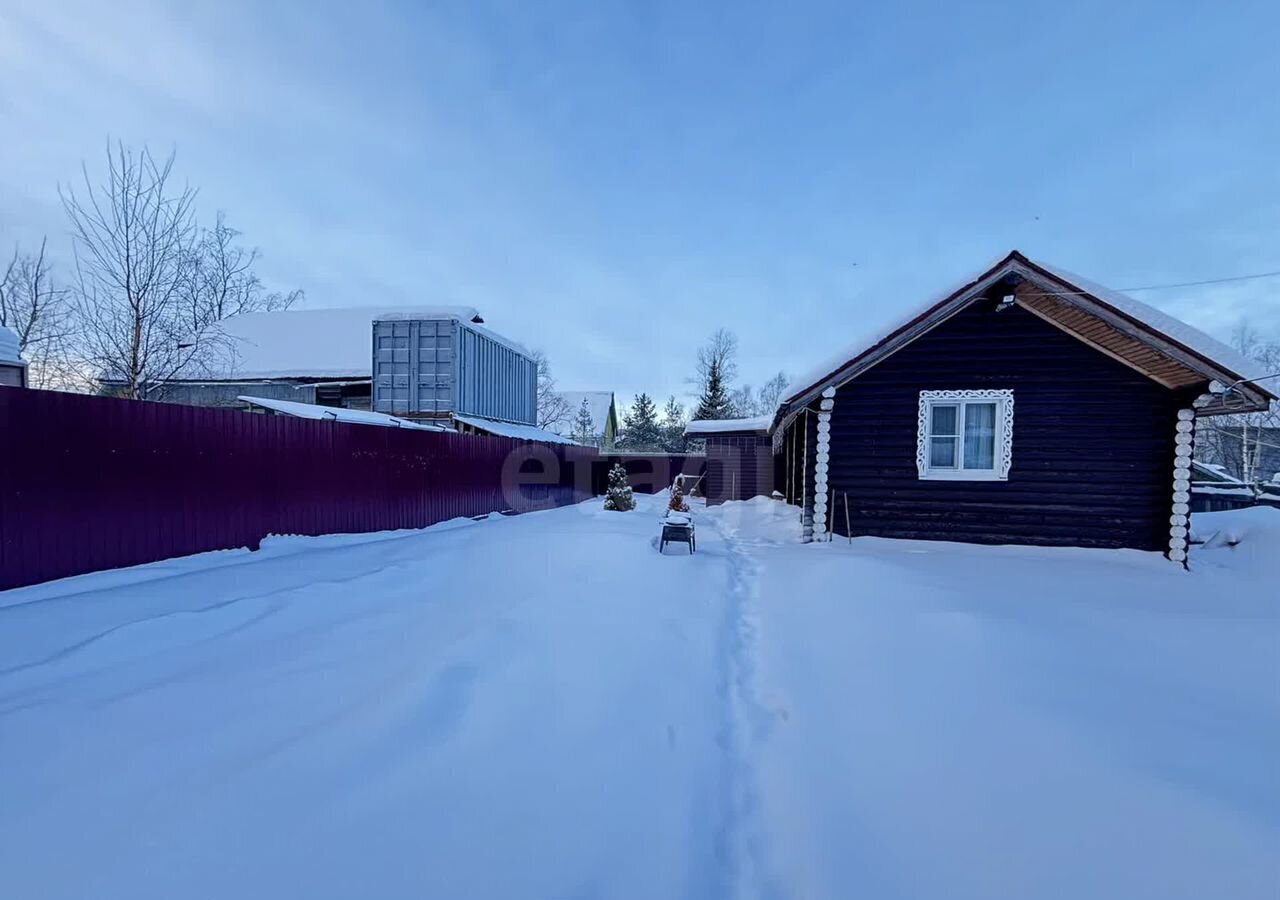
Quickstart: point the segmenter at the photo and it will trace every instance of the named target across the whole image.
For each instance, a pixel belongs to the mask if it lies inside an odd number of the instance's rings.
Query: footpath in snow
[[[760,575],[753,606],[756,679],[772,723],[754,749],[760,845],[767,848],[773,894],[796,897],[957,898],[1275,898],[1280,892],[1280,509],[1197,516],[1197,528],[1213,541],[1187,572],[1152,553],[997,547],[869,539],[799,547],[770,519],[777,507],[760,499],[752,513],[740,513],[736,544],[751,542]]]
[[[598,504],[390,535],[269,541],[262,552],[213,554],[0,594],[0,898],[464,897],[1274,898],[1280,890],[1280,662],[1280,601],[1275,592],[1280,510],[1195,521],[1207,544],[1188,573],[1151,554],[875,541],[799,546],[794,510],[765,499],[699,511],[699,553],[655,549],[662,498],[640,497],[636,513],[605,513]]]

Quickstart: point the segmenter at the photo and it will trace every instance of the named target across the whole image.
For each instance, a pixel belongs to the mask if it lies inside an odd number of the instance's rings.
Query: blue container
[[[475,324],[458,318],[380,319],[373,321],[372,410],[395,415],[419,417],[442,417],[455,413],[536,426],[537,364],[527,350]]]

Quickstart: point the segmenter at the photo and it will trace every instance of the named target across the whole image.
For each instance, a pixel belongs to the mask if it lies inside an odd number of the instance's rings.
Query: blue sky
[[[612,2],[334,4],[0,2],[0,246],[49,234],[55,253],[69,255],[55,186],[76,179],[82,159],[98,168],[107,136],[178,153],[178,171],[200,189],[203,214],[221,208],[264,254],[261,272],[275,286],[305,288],[308,306],[464,303],[480,307],[492,328],[547,352],[563,388],[683,393],[698,342],[721,324],[740,336],[742,378],[758,383],[780,368],[796,375],[850,340],[866,323],[909,308],[1015,247],[1115,288],[1280,269],[1280,4],[1141,3],[796,4]],[[1241,317],[1280,338],[1280,279],[1137,295],[1225,339]]]

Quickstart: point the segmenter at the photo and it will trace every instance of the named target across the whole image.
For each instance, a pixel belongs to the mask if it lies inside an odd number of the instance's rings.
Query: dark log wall
[[[835,493],[835,531],[845,534],[844,507],[847,492],[852,534],[901,538],[1166,550],[1169,538],[1176,412],[1192,398],[1178,395],[1018,307],[998,311],[975,304],[841,387],[836,394],[832,419],[832,455],[829,480]],[[1007,482],[920,480],[916,468],[918,398],[921,390],[1013,389],[1012,465]]]
[[[710,506],[730,500],[744,500],[759,495],[769,495],[773,489],[773,461],[770,437],[764,436],[707,435],[705,442],[706,472],[704,494]]]

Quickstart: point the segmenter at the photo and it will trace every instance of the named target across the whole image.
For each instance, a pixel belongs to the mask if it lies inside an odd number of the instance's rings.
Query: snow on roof
[[[493,435],[523,440],[572,445],[577,443],[556,433],[531,426],[472,416],[459,415],[455,413],[452,417],[457,421]]]
[[[713,420],[693,420],[687,424],[684,433],[686,435],[710,434],[732,432],[761,432],[768,431],[773,421],[773,414],[755,417]]]
[[[1253,499],[1255,495],[1252,489],[1241,483],[1237,485],[1223,484],[1214,484],[1192,483],[1191,490],[1193,494],[1218,495],[1232,496]]]
[[[184,373],[185,378],[218,378],[229,379],[307,377],[339,378],[350,377],[371,378],[372,358],[372,322],[376,320],[453,319],[462,322],[524,355],[529,353],[520,345],[470,322],[479,315],[474,308],[462,306],[424,306],[387,308],[369,307],[316,309],[247,313],[231,317],[215,326],[228,340],[229,352],[216,354],[220,359],[203,363],[198,370]]]
[[[322,406],[299,402],[249,396],[239,396],[238,400],[286,415],[315,420],[328,420],[351,424],[362,424],[386,427],[397,427],[438,432],[452,430],[442,426],[418,422],[375,412]]]
[[[15,332],[4,326],[0,326],[0,363],[25,365],[20,354],[19,341]]]
[[[1192,351],[1245,379],[1257,379],[1267,374],[1259,365],[1231,347],[1173,316],[1128,295],[1110,289],[1046,262],[1032,260],[1036,265],[1089,294],[1111,307]]]
[[[614,403],[614,394],[610,391],[562,391],[558,392],[568,406],[568,417],[566,421],[557,423],[554,427],[564,433],[572,431],[576,418],[584,400],[586,401],[591,415],[593,432],[596,436],[605,434],[609,412]]]
[[[1245,379],[1257,378],[1266,374],[1256,364],[1228,346],[1180,320],[1132,297],[1104,287],[1051,264],[1035,260],[1027,260],[1034,265],[1184,347]],[[794,400],[825,380],[853,360],[879,345],[947,299],[973,285],[1005,262],[1012,264],[1020,255],[1015,252],[994,261],[965,280],[903,314],[872,311],[854,327],[855,337],[840,351],[826,358],[791,382],[796,388],[785,398],[784,403]]]
[[[1220,465],[1201,461],[1193,458],[1191,464],[1193,474],[1203,478],[1222,483],[1231,483],[1239,485],[1244,484],[1228,472],[1226,468]]]

